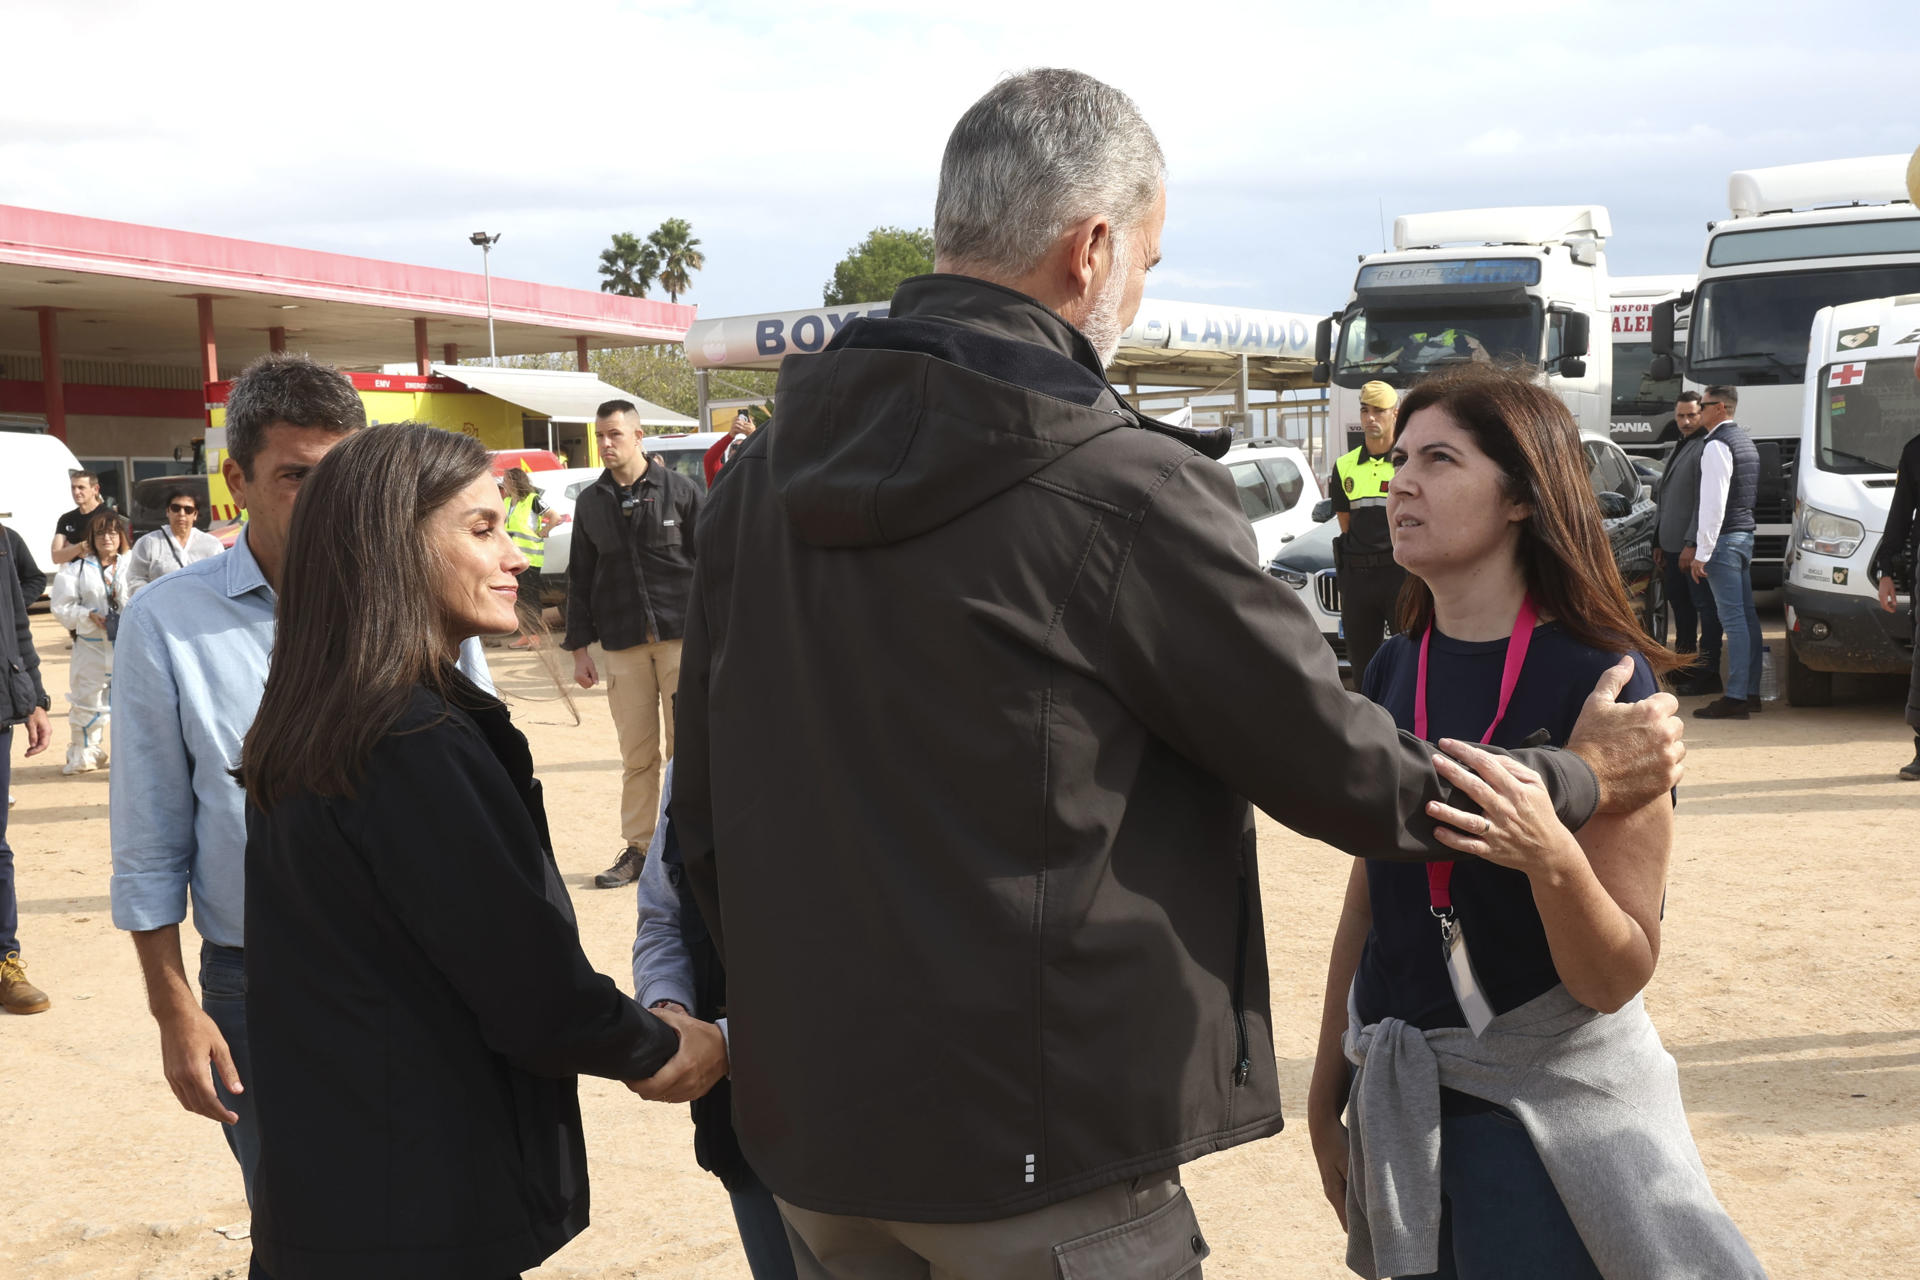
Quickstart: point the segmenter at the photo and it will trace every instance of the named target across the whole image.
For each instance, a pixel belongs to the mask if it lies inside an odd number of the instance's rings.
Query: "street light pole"
[[[470,235],[470,242],[483,250],[483,269],[486,285],[486,307],[489,336],[490,365],[497,366],[497,351],[494,335],[494,324],[491,301],[490,262],[490,248],[501,239],[503,233],[490,234],[483,232],[475,232]]]

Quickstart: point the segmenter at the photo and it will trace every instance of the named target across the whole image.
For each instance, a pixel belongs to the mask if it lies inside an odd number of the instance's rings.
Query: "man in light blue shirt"
[[[259,1140],[244,1083],[250,1076],[246,1039],[244,964],[244,793],[231,776],[262,696],[275,635],[275,597],[296,498],[305,476],[344,435],[366,426],[363,404],[348,378],[303,356],[276,354],[259,359],[234,382],[227,405],[227,452],[222,471],[237,504],[247,509],[250,522],[231,551],[170,573],[142,590],[123,613],[115,648],[115,767],[110,788],[113,922],[132,932],[160,1037],[166,1079],[184,1109],[223,1122],[251,1200]],[[178,929],[190,905],[202,941],[198,1002],[187,979]],[[471,640],[462,648],[461,669],[491,690],[479,644]]]

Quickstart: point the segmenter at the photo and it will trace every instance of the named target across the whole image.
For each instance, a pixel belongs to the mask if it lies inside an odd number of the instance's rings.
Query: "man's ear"
[[[222,459],[221,467],[222,475],[232,495],[236,507],[244,509],[248,506],[246,494],[246,475],[236,460],[229,456]]]

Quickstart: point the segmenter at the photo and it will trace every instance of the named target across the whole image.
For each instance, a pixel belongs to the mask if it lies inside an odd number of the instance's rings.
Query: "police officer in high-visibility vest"
[[[532,484],[527,471],[520,466],[507,469],[501,479],[502,498],[506,505],[508,534],[513,543],[527,558],[528,566],[518,577],[518,607],[521,617],[520,636],[510,645],[514,648],[532,648],[538,646],[537,625],[543,611],[541,583],[545,535],[558,520],[557,515],[548,509]]]
[[[1389,457],[1395,436],[1398,393],[1384,381],[1369,381],[1361,390],[1361,416],[1365,437],[1363,445],[1340,457],[1335,464],[1332,505],[1342,531],[1334,545],[1346,645],[1356,686],[1385,636],[1395,631],[1395,607],[1405,572],[1394,560],[1386,511],[1387,490],[1395,472]]]

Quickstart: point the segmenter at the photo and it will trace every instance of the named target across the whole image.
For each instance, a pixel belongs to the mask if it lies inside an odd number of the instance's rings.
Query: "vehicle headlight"
[[[1297,590],[1304,590],[1308,585],[1311,578],[1308,574],[1273,562],[1269,565],[1268,572],[1287,585]]]
[[[1857,550],[1866,536],[1864,526],[1856,520],[1826,512],[1808,506],[1803,509],[1798,545],[1801,550],[1839,558],[1851,557]]]

